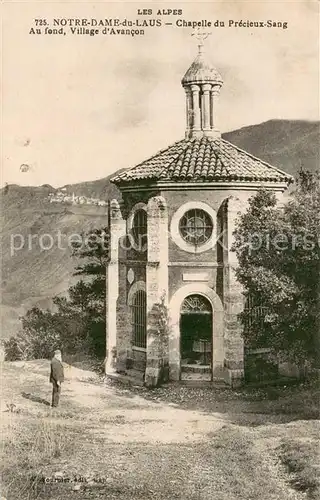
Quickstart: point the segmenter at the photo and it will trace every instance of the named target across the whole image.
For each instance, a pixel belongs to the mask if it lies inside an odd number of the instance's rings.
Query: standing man
[[[62,363],[62,356],[60,350],[56,350],[54,353],[54,356],[51,361],[51,366],[50,381],[53,385],[52,398],[52,407],[57,407],[59,403],[59,399],[61,391],[61,384],[64,380],[64,369]]]

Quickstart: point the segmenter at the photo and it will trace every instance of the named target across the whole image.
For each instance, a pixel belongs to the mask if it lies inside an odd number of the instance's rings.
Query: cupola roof
[[[215,85],[222,85],[223,81],[222,77],[217,70],[210,61],[204,51],[204,47],[201,45],[199,45],[199,52],[197,56],[183,77],[181,82],[183,86],[191,84],[206,83],[211,83]]]

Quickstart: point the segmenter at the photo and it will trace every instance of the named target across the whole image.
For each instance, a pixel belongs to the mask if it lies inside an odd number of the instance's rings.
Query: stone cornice
[[[188,261],[172,261],[168,263],[168,267],[174,267],[197,268],[226,268],[233,267],[229,264],[225,264],[211,261],[206,262]],[[143,261],[126,259],[119,259],[119,263],[134,267],[142,267],[146,268],[147,264],[147,261]]]
[[[124,185],[119,183],[118,187],[123,192],[148,191],[156,188],[164,190],[178,190],[182,191],[191,190],[238,190],[255,191],[258,189],[264,189],[283,192],[288,188],[288,184],[285,182],[251,182],[247,181],[203,182],[171,182],[160,181],[146,184],[145,183],[141,184],[135,182],[131,184]]]

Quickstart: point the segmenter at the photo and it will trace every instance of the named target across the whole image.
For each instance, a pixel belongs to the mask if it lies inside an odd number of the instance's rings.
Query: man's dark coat
[[[51,361],[51,365],[50,382],[52,383],[63,382],[64,380],[64,369],[62,364],[58,359],[54,357]]]

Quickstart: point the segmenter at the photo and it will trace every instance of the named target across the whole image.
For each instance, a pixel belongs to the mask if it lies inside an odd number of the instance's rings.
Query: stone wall
[[[165,359],[170,358],[171,378],[177,380],[180,375],[180,351],[178,326],[179,318],[179,311],[174,312],[173,328],[175,333],[169,342],[169,353],[165,350],[159,339],[156,312],[162,296],[167,306],[179,294],[179,300],[175,299],[177,305],[183,294],[182,289],[188,290],[190,294],[202,290],[214,305],[213,312],[214,316],[213,341],[214,356],[213,360],[214,376],[223,377],[230,385],[237,385],[242,381],[244,370],[244,349],[242,335],[242,326],[237,315],[242,311],[244,304],[242,289],[236,278],[235,272],[237,265],[236,255],[231,250],[236,220],[239,212],[245,211],[248,205],[248,199],[256,192],[220,189],[211,191],[203,190],[186,190],[162,191],[162,196],[152,196],[145,193],[142,202],[145,204],[148,216],[148,249],[146,254],[139,257],[137,253],[119,248],[117,242],[128,229],[127,219],[136,203],[140,203],[138,195],[129,197],[125,202],[125,215],[115,201],[110,210],[110,224],[112,235],[110,263],[107,272],[107,343],[108,359],[116,361],[117,371],[125,371],[130,359],[140,370],[146,368],[145,379],[147,385],[154,386],[159,383],[161,368]],[[171,222],[176,211],[183,205],[192,202],[207,204],[214,215],[214,236],[211,248],[197,253],[186,251],[179,247],[170,234]],[[130,307],[128,303],[128,292],[134,283],[144,282],[147,298],[147,351],[132,351],[132,326],[130,322]],[[128,270],[134,271],[132,281],[128,276]],[[116,349],[116,360],[113,354]]]
[[[117,313],[119,290],[123,286],[122,277],[120,271],[119,261],[121,258],[121,248],[119,242],[125,233],[125,221],[122,214],[120,206],[117,200],[113,200],[110,204],[109,216],[110,238],[110,260],[106,270],[106,352],[106,364],[105,368],[106,372],[111,372],[116,369],[117,361]]]
[[[148,205],[148,258],[146,276],[147,298],[147,363],[145,375],[145,382],[147,386],[152,387],[159,385],[161,375],[161,371],[164,355],[160,339],[157,323],[157,306],[162,302],[166,305],[168,298],[168,218],[166,201],[161,197],[154,197],[149,200]]]
[[[247,199],[243,199],[232,197],[225,202],[225,207],[223,219],[224,229],[223,247],[224,281],[223,289],[224,299],[225,321],[225,377],[227,382],[233,386],[239,385],[243,381],[244,371],[244,344],[242,335],[243,327],[238,317],[239,313],[243,312],[244,302],[243,289],[236,277],[236,269],[238,265],[236,254],[231,250],[233,242],[233,233],[236,227],[236,222],[239,212],[245,212],[247,205]]]

